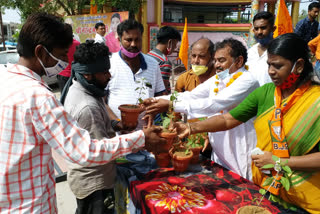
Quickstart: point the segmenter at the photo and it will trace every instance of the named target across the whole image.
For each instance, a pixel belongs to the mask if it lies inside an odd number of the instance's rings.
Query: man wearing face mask
[[[159,66],[156,60],[149,56],[141,53],[142,43],[142,35],[144,30],[142,24],[131,18],[120,23],[117,28],[117,32],[119,37],[121,47],[119,52],[113,53],[110,60],[111,64],[110,75],[111,73],[111,79],[108,86],[109,94],[107,104],[119,119],[121,115],[118,106],[125,104],[136,104],[139,96],[143,99],[160,95],[166,93]],[[138,120],[138,129],[142,127],[144,121]],[[135,88],[142,88],[143,93],[139,93]],[[147,84],[142,86],[142,81]]]
[[[139,149],[145,147],[149,150],[166,141],[158,137],[156,129],[146,129],[110,139],[104,138],[98,140],[90,138],[89,132],[81,128],[73,117],[66,112],[64,108],[41,78],[44,74],[48,76],[59,74],[68,64],[68,50],[72,42],[72,30],[65,25],[60,18],[44,13],[31,14],[22,27],[19,36],[17,50],[20,57],[17,64],[8,64],[7,68],[0,71],[0,90],[4,93],[0,93],[0,160],[1,175],[0,180],[0,213],[31,213],[40,214],[57,213],[54,168],[51,149],[71,163],[76,163],[82,166],[95,166],[108,163],[116,158],[130,153],[134,149]]]
[[[249,70],[255,78],[259,81],[259,85],[261,86],[272,81],[268,73],[267,54],[267,49],[269,44],[273,39],[273,33],[276,28],[274,24],[274,16],[271,12],[263,11],[256,14],[253,19],[253,27],[254,37],[257,43],[248,50],[248,59],[247,63]]]
[[[172,64],[168,59],[168,55],[170,55],[176,48],[178,42],[181,41],[181,36],[179,32],[174,28],[169,26],[165,26],[161,28],[157,34],[157,38],[158,44],[157,44],[155,49],[151,50],[148,54],[149,55],[155,59],[156,59],[159,64],[162,76],[166,89],[167,94],[171,94],[171,88],[169,79],[172,72]]]
[[[67,84],[61,100],[67,112],[71,114],[77,121],[81,127],[89,131],[91,137],[96,139],[107,138],[111,138],[115,136],[107,110],[103,98],[106,94],[105,88],[110,79],[109,68],[110,70],[109,52],[108,47],[100,43],[95,43],[91,40],[80,45],[74,55],[74,61],[72,65],[72,75]],[[68,163],[68,183],[77,200],[77,214],[100,214],[113,213],[114,201],[114,195],[113,190],[116,174],[116,170],[115,161],[110,162],[110,163],[93,167],[82,167],[77,164]]]
[[[214,53],[214,45],[212,41],[206,38],[201,38],[195,42],[191,46],[191,52],[190,57],[192,69],[180,75],[177,81],[175,86],[175,90],[179,92],[190,91],[197,87],[200,84],[204,82],[215,74],[214,61],[213,63]]]
[[[187,114],[189,118],[209,117],[218,114],[224,113],[238,105],[250,93],[259,86],[258,81],[244,68],[247,58],[247,50],[240,41],[230,38],[217,43],[214,57],[216,74],[190,92],[186,91],[178,94],[178,101],[173,103],[175,111]],[[212,150],[211,159],[221,165],[235,172],[245,178],[252,179],[251,170],[251,156],[250,151],[256,146],[256,137],[252,121],[249,121],[241,126],[228,131],[212,133],[208,133]],[[146,114],[155,114],[167,110],[170,103],[168,96],[161,96],[165,99],[148,99],[143,102],[146,106]]]

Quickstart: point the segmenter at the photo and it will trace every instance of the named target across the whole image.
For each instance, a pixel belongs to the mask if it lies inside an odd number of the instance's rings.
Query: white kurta
[[[248,50],[248,59],[246,65],[248,65],[249,69],[249,70],[252,74],[258,81],[260,86],[264,85],[264,84],[272,82],[272,81],[268,73],[268,66],[267,61],[268,57],[267,54],[267,50],[260,56],[259,57],[258,47],[259,43],[257,43]]]
[[[178,98],[178,102],[174,104],[175,111],[185,113],[191,118],[195,118],[211,116],[215,114],[220,114],[221,110],[225,113],[235,107],[255,89],[260,86],[258,82],[251,73],[242,68],[241,68],[219,83],[218,87],[220,92],[216,95],[213,89],[217,87],[215,83],[217,80],[215,75],[200,85],[190,92],[179,93]],[[249,121],[239,126],[227,131],[213,133],[209,133],[210,143],[213,149],[211,158],[214,161],[230,170],[235,172],[245,178],[252,180],[251,167],[251,151],[256,145],[256,134],[253,125],[253,121],[249,119]],[[227,88],[226,85],[234,74],[240,71],[244,73]]]

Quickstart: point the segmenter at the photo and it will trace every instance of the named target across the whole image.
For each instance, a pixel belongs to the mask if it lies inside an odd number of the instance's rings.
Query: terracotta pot
[[[169,166],[170,162],[170,158],[171,160],[169,153],[158,153],[160,154],[156,154],[155,157],[157,164],[160,168],[164,168]]]
[[[133,130],[137,127],[139,114],[143,111],[143,108],[138,105],[124,104],[122,106],[121,104],[118,108],[121,112],[121,121],[124,128],[125,129],[131,131],[129,130]]]
[[[247,205],[242,207],[237,210],[236,214],[270,214],[272,213],[265,208],[251,205]]]
[[[166,151],[170,152],[169,151],[171,148],[173,144],[177,137],[177,133],[176,132],[172,133],[166,132],[162,132],[158,134],[160,135],[159,136],[166,139],[167,143],[165,147]]]
[[[190,164],[195,164],[199,162],[199,158],[200,152],[201,151],[203,147],[202,146],[200,147],[193,147],[189,149],[193,152],[193,156],[190,162]]]
[[[171,157],[173,167],[176,172],[183,172],[187,169],[191,159],[192,159],[193,153],[190,149],[189,153],[187,155],[185,154],[186,148],[180,147],[182,148],[176,148],[178,149],[172,148],[170,149],[169,153]]]

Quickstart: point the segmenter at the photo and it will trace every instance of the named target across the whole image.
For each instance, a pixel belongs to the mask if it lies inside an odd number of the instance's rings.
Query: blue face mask
[[[220,80],[223,80],[229,76],[229,71],[231,67],[232,67],[234,63],[232,63],[230,67],[220,72],[217,72],[217,75]]]
[[[272,33],[268,33],[270,34],[264,38],[260,39],[255,36],[254,35],[255,40],[263,46],[265,46],[269,44],[273,39],[273,32],[270,32]]]

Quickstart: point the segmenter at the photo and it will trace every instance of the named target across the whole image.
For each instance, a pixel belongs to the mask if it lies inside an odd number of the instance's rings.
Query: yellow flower
[[[218,88],[214,88],[214,92],[217,93],[218,93],[219,89]]]
[[[215,81],[215,84],[218,85],[219,85],[219,81]]]
[[[247,70],[249,70],[249,66],[247,65],[246,65],[243,67]]]
[[[217,74],[216,77],[217,81],[219,79]]]

